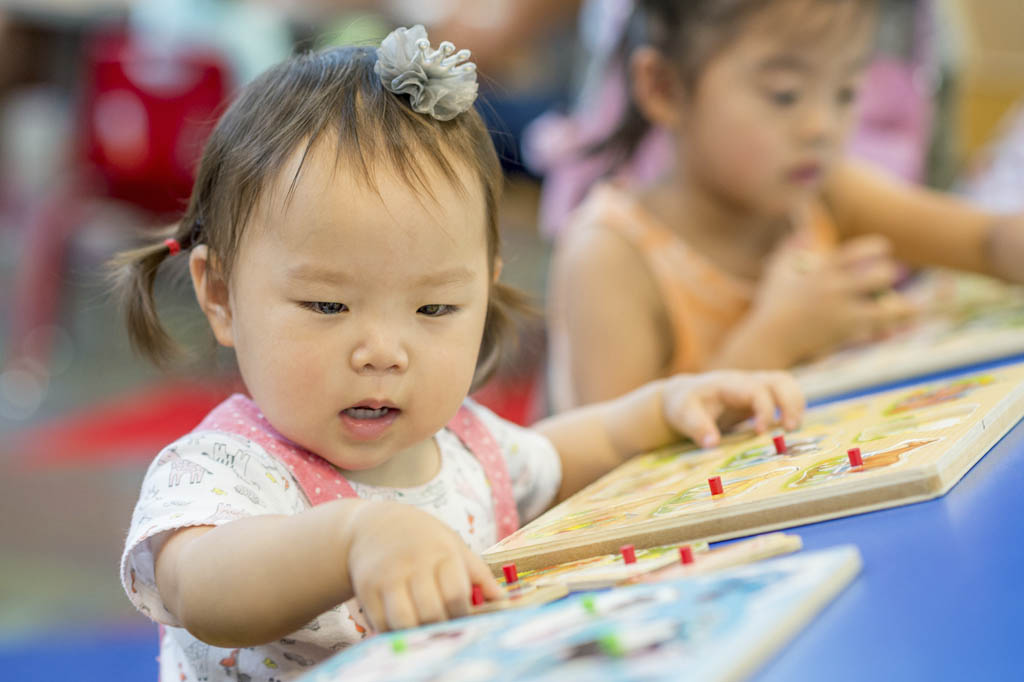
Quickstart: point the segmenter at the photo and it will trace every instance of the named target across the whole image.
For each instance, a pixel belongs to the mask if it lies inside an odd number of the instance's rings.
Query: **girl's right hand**
[[[455,532],[433,516],[412,506],[394,502],[369,502],[352,517],[348,556],[349,574],[353,590],[372,626],[377,631],[396,630],[466,615],[469,611],[472,585],[480,584],[486,600],[503,599],[505,594],[482,559],[471,551]]]
[[[892,257],[889,241],[883,237],[873,235],[855,238],[843,243],[835,252],[823,254],[788,245],[781,248],[768,265],[752,313],[774,343],[781,344],[779,355],[792,364],[830,350],[845,342],[878,337],[915,313],[914,307],[892,289],[904,270]]]

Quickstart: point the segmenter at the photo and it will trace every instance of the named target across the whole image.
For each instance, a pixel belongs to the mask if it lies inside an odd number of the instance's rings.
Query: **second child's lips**
[[[820,164],[812,163],[808,163],[797,166],[791,169],[786,176],[792,181],[802,183],[813,182],[819,179],[822,174],[822,168]]]

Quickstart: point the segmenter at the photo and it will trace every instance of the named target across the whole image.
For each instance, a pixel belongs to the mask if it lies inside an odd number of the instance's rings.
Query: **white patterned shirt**
[[[190,526],[219,525],[241,518],[265,514],[298,514],[312,507],[287,467],[256,443],[236,434],[210,430],[193,432],[164,448],[147,470],[133,517],[121,563],[122,585],[136,608],[165,627],[160,649],[160,679],[173,682],[236,680],[271,682],[293,679],[306,669],[367,636],[360,619],[354,621],[346,604],[338,605],[286,637],[263,646],[234,649],[216,648],[193,637],[164,606],[155,583],[153,547],[177,530]],[[473,551],[481,553],[498,541],[491,490],[480,464],[454,433],[444,428],[434,436],[441,454],[440,471],[428,483],[412,488],[380,487],[349,481],[361,499],[397,501],[423,509],[456,530]],[[552,503],[561,481],[561,463],[553,446],[544,436],[501,419],[489,410],[467,399],[466,404],[492,433],[505,458],[522,524],[536,517]]]

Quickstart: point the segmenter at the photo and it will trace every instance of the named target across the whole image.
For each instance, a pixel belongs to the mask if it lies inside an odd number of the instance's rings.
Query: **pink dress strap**
[[[254,403],[244,395],[234,394],[209,413],[194,431],[213,430],[235,434],[257,443],[271,455],[287,466],[313,506],[341,498],[359,497],[340,471],[323,458],[299,446],[282,435],[272,427]],[[479,461],[491,488],[499,540],[515,531],[519,521],[510,479],[504,457],[492,434],[475,414],[463,405],[447,426]]]
[[[512,486],[505,459],[501,450],[493,435],[476,414],[463,404],[447,426],[474,455],[480,463],[485,475],[491,486],[498,540],[502,539],[519,529],[519,519]]]
[[[269,423],[254,402],[242,394],[234,394],[209,413],[195,430],[215,430],[236,434],[259,444],[272,456],[285,464],[292,473],[312,505],[317,505],[340,498],[354,498],[358,496],[344,476],[325,459],[297,445],[276,431]]]

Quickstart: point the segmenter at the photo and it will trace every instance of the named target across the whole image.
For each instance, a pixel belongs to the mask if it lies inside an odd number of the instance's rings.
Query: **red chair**
[[[100,34],[87,41],[83,81],[78,120],[76,160],[66,179],[56,182],[51,195],[31,213],[23,232],[24,245],[13,289],[13,316],[5,365],[21,364],[30,359],[47,366],[53,339],[48,331],[55,322],[67,247],[72,234],[83,222],[96,199],[118,199],[145,210],[155,222],[172,220],[185,207],[203,145],[232,87],[227,65],[219,54],[190,48],[186,51],[156,51],[119,31]]]

